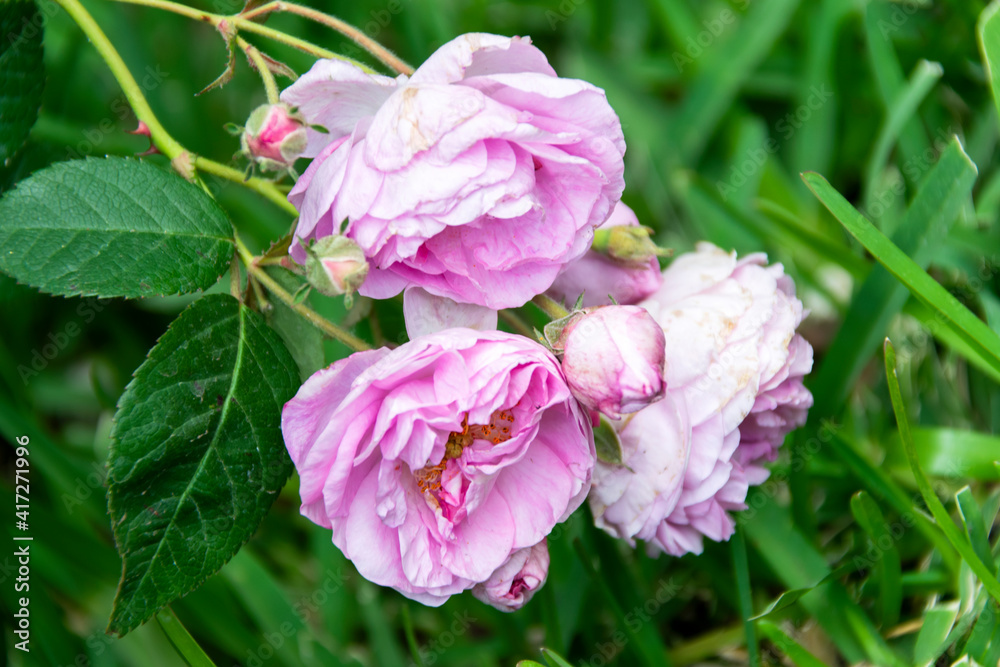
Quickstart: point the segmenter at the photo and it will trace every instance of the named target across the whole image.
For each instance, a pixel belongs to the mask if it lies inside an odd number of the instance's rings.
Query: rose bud
[[[647,229],[641,226],[634,212],[624,203],[618,202],[608,219],[595,232],[595,238],[590,250],[581,257],[564,268],[548,291],[548,295],[557,301],[572,304],[583,294],[583,307],[607,305],[611,296],[617,304],[633,305],[655,293],[662,283],[661,271],[656,257],[666,252],[652,244]]]
[[[293,111],[286,103],[261,105],[251,113],[241,138],[243,152],[264,170],[275,171],[289,168],[305,150],[307,143],[307,136],[304,121],[301,115]]]
[[[546,581],[550,559],[545,539],[532,547],[521,549],[511,554],[507,561],[494,572],[488,580],[473,587],[472,594],[481,601],[503,612],[511,612],[521,608]]]
[[[349,308],[352,295],[364,281],[367,275],[369,266],[361,249],[351,240],[342,236],[326,237],[306,248],[307,257],[306,264],[306,276],[308,281],[315,289],[328,296],[345,295]]]
[[[563,352],[562,365],[571,389],[581,403],[614,419],[620,419],[623,414],[632,413],[661,398],[664,392],[664,375],[665,342],[663,330],[645,310],[636,306],[607,306],[583,311],[577,316],[571,318],[561,334],[559,346]]]

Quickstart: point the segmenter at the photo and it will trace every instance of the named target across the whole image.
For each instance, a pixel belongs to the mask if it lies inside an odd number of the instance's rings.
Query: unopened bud
[[[636,268],[642,268],[648,265],[650,260],[658,256],[670,255],[669,251],[659,247],[650,238],[651,230],[643,226],[616,226],[596,229],[592,245],[593,250],[600,252],[621,265]]]
[[[607,306],[580,311],[581,315],[572,317],[562,332],[558,346],[562,348],[562,367],[571,391],[582,404],[613,419],[621,419],[623,414],[633,413],[664,396],[665,337],[663,330],[646,310],[637,306]]]
[[[328,296],[346,295],[346,301],[349,308],[353,293],[361,286],[368,274],[369,266],[363,251],[354,241],[344,236],[335,235],[325,237],[307,247],[306,276],[309,283],[320,292]]]
[[[306,148],[307,140],[304,118],[283,103],[262,105],[253,111],[248,120],[241,139],[243,152],[264,170],[277,171],[290,167]]]

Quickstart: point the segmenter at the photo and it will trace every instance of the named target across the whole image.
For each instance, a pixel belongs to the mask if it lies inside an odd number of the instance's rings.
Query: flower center
[[[514,416],[510,409],[496,410],[491,416],[490,423],[483,425],[468,425],[468,412],[463,416],[461,431],[450,432],[445,447],[445,453],[441,462],[432,466],[427,466],[414,472],[414,477],[421,492],[436,494],[441,491],[441,479],[448,461],[460,457],[465,448],[471,446],[475,440],[484,440],[496,445],[510,439]]]

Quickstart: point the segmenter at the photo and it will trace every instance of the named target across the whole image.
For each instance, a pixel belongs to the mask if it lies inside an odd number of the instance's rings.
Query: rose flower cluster
[[[410,76],[374,76],[344,61],[321,61],[282,94],[282,104],[244,144],[273,163],[313,158],[288,197],[301,213],[290,253],[324,292],[384,299],[401,293],[409,343],[352,354],[310,377],[283,410],[282,434],[299,474],[303,515],[332,532],[332,540],[365,578],[431,606],[465,590],[501,610],[517,610],[545,582],[549,563],[546,536],[587,500],[598,526],[632,544],[641,539],[651,553],[701,552],[703,539],[727,540],[735,528],[731,512],[744,508],[749,485],[761,484],[787,433],[803,423],[812,398],[801,382],[812,366],[812,348],[796,331],[805,314],[790,277],[760,254],[741,258],[707,243],[673,259],[663,273],[648,231],[622,202],[624,133],[603,91],[583,81],[561,78],[528,39],[469,33],[443,46]],[[537,339],[496,330],[499,309],[519,307],[536,298],[571,307]],[[593,431],[603,418],[621,440],[619,456],[598,458]]]

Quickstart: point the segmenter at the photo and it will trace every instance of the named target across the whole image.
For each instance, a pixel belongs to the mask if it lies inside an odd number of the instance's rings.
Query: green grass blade
[[[157,622],[173,646],[190,667],[216,667],[214,663],[201,648],[177,618],[168,605],[156,617]]]
[[[998,114],[1000,116],[1000,1],[995,0],[992,4],[985,9],[980,16],[977,26],[977,35],[980,51],[992,91]]]
[[[959,557],[941,530],[922,512],[914,512],[910,498],[903,490],[885,471],[866,460],[843,438],[835,434],[828,445],[835,454],[850,467],[856,476],[865,484],[869,491],[888,502],[899,513],[912,513],[915,521],[915,526],[936,548],[951,571],[957,571],[959,564]]]
[[[957,616],[957,605],[929,609],[925,612],[923,618],[923,624],[917,636],[914,651],[914,665],[922,666],[932,664],[936,659],[947,647],[945,643]]]
[[[945,535],[979,579],[994,600],[1000,601],[1000,583],[977,555],[972,546],[962,535],[934,491],[928,478],[919,465],[897,377],[895,352],[891,342],[886,338],[885,347],[885,365],[891,400],[903,446],[921,494],[927,506]]]
[[[836,581],[823,579],[832,574],[823,555],[793,526],[788,509],[779,506],[772,500],[758,506],[751,497],[747,502],[757,513],[743,524],[748,537],[754,544],[758,553],[782,582],[791,589],[799,589],[821,583],[816,588],[801,596],[798,601],[819,623],[849,663],[855,664],[867,659],[874,664],[900,666],[904,664],[885,642],[863,611],[850,597],[845,589]]]
[[[876,504],[866,492],[860,490],[851,499],[850,506],[855,519],[868,536],[876,557],[874,563],[877,573],[879,588],[879,609],[882,628],[892,627],[898,622],[902,603],[901,560],[896,543],[898,538],[893,535],[882,513]]]
[[[805,173],[803,178],[809,187],[838,220],[919,300],[941,316],[941,325],[951,328],[990,363],[996,369],[1000,372],[1000,337],[922,269],[860,214],[820,175],[813,173]]]
[[[737,527],[736,531],[730,541],[732,551],[740,614],[743,621],[749,664],[753,667],[760,667],[761,661],[754,624],[751,618],[753,614],[753,606],[746,543],[742,527]]]
[[[891,320],[907,302],[907,290],[891,274],[892,267],[875,267],[860,288],[813,382],[817,414],[833,414],[840,407],[868,361],[877,351]],[[957,142],[952,142],[943,153],[914,199],[889,243],[901,253],[913,259],[919,269],[928,265],[935,250],[939,248],[975,182],[976,170]],[[831,210],[838,219],[854,234],[841,215]],[[804,176],[808,185],[811,174]],[[819,198],[829,209],[829,202]],[[869,248],[877,258],[880,254]]]
[[[798,667],[827,667],[827,665],[803,647],[773,623],[768,621],[760,621],[757,626],[763,636],[778,648]]]
[[[573,665],[568,661],[555,652],[550,649],[544,647],[540,650],[549,667],[573,667]]]
[[[888,114],[881,128],[864,171],[865,194],[864,199],[866,210],[870,208],[884,167],[904,125],[914,116],[920,104],[942,76],[944,71],[941,64],[920,60],[909,80],[899,92],[889,107]]]
[[[987,567],[992,574],[996,574],[996,568],[989,543],[988,536],[981,509],[972,494],[970,487],[965,486],[956,495],[956,502],[959,509],[959,517],[966,532],[966,536],[977,555]]]
[[[673,123],[675,140],[684,164],[694,164],[711,137],[719,121],[730,107],[741,84],[763,59],[786,28],[799,4],[799,0],[773,0],[767,4],[752,4],[743,19],[716,44],[709,45],[713,50],[705,55],[704,72],[694,79]]]

